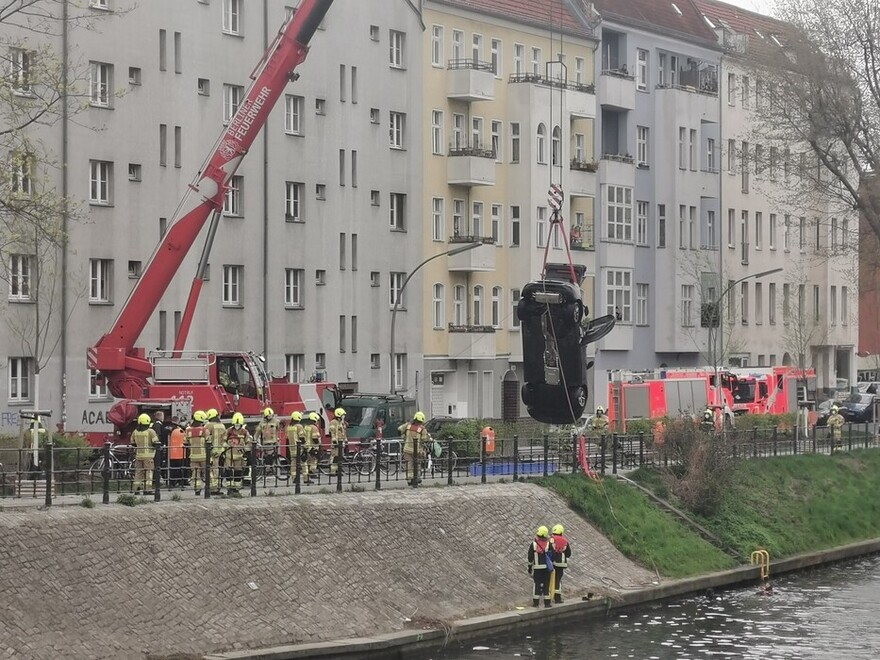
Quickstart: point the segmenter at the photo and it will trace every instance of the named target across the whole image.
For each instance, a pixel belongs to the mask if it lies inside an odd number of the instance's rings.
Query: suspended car
[[[586,345],[602,338],[614,328],[615,316],[609,315],[593,320],[588,320],[589,311],[583,303],[581,286],[586,272],[586,266],[570,264],[546,264],[544,279],[530,282],[523,288],[517,310],[523,342],[524,382],[521,394],[530,416],[540,422],[558,424],[575,423],[581,416],[586,406],[588,396],[587,371],[594,364],[586,358]]]

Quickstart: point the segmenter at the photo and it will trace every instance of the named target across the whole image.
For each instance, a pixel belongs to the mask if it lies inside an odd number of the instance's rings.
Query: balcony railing
[[[593,234],[593,226],[586,226],[574,225],[570,231],[570,246],[572,250],[588,251],[594,249]]]
[[[520,73],[518,74],[510,74],[509,79],[509,83],[532,83],[591,94],[595,94],[595,85],[592,83],[582,83],[534,73]]]
[[[496,333],[496,327],[489,325],[478,325],[454,324],[450,322],[448,326],[448,331],[451,333]]]
[[[627,80],[634,81],[636,76],[629,74],[625,64],[621,69],[603,69],[600,74],[619,78]]]
[[[486,158],[496,159],[496,153],[494,149],[490,148],[485,148],[482,144],[477,141],[469,142],[454,142],[449,144],[448,156],[472,156]]]
[[[581,160],[576,158],[572,158],[570,162],[570,168],[573,170],[595,173],[598,169],[598,165],[596,162],[590,161]]]
[[[629,164],[634,164],[634,159],[631,155],[627,154],[624,155],[620,154],[614,154],[606,153],[601,156],[602,160],[607,160]]]
[[[494,245],[497,240],[493,237],[489,237],[470,234],[466,235],[457,233],[447,239],[450,244],[469,243],[475,243],[477,242],[489,245]]]
[[[483,61],[476,59],[469,58],[467,59],[453,59],[448,61],[447,66],[448,70],[458,70],[467,69],[485,71],[495,74],[496,73],[494,65],[490,62]]]

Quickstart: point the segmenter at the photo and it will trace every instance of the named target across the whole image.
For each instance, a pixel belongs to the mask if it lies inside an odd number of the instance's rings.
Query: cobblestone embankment
[[[0,513],[0,597],[4,603],[0,627],[0,657],[57,658],[131,658],[192,657],[211,652],[356,637],[404,629],[406,620],[444,622],[529,603],[531,582],[526,572],[525,551],[536,525],[563,523],[573,546],[574,562],[566,577],[566,591],[573,596],[589,591],[607,593],[609,583],[628,589],[652,584],[654,575],[624,558],[605,538],[549,491],[527,483],[485,486],[214,501],[87,509],[79,507]]]

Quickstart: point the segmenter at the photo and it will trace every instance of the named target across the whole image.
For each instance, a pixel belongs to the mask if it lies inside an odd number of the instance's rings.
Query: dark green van
[[[417,410],[415,400],[395,395],[369,394],[353,394],[344,396],[340,406],[346,411],[347,436],[350,440],[361,439],[365,440],[374,439],[378,428],[382,428],[383,437],[387,439],[400,438],[398,427],[405,422],[411,421]]]

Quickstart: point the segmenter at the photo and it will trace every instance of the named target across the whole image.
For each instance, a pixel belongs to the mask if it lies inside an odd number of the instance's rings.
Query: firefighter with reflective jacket
[[[609,422],[607,417],[605,414],[605,410],[602,406],[598,406],[596,409],[595,415],[590,423],[590,429],[594,437],[601,438],[607,435],[609,430]]]
[[[306,456],[303,468],[303,477],[306,484],[312,484],[312,474],[317,475],[318,458],[322,437],[320,429],[318,425],[320,418],[319,414],[315,412],[310,412],[302,427],[303,449]]]
[[[706,433],[712,433],[716,430],[715,417],[714,411],[710,408],[706,408],[703,413],[702,418],[700,424],[703,429]]]
[[[840,414],[838,405],[834,405],[831,409],[832,413],[827,420],[827,426],[831,429],[833,446],[838,447],[842,445],[842,428],[845,422],[844,417]]]
[[[286,434],[290,455],[294,462],[299,460],[300,464],[300,469],[303,482],[308,485],[310,483],[307,462],[307,457],[304,451],[304,428],[302,422],[302,413],[298,411],[294,411],[291,415],[291,419],[286,431]]]
[[[431,438],[425,426],[426,417],[423,412],[417,411],[411,422],[405,423],[398,427],[398,431],[404,439],[403,456],[406,467],[406,474],[409,486],[418,486],[420,479],[418,473],[419,459],[429,447]]]
[[[209,430],[209,436],[212,442],[211,463],[211,490],[213,494],[221,494],[223,481],[223,469],[225,465],[226,456],[224,446],[225,446],[227,429],[220,419],[218,411],[212,408],[207,411],[207,422],[206,426]]]
[[[334,414],[334,419],[329,422],[329,431],[331,442],[331,452],[330,473],[331,477],[335,476],[339,470],[340,464],[340,447],[344,447],[347,440],[346,429],[344,418],[346,411],[340,407],[335,409]]]
[[[204,411],[198,410],[193,413],[193,423],[187,428],[185,442],[190,452],[191,482],[196,495],[200,495],[203,487],[203,478],[207,460],[205,443],[211,431],[205,426],[208,417]]]
[[[543,525],[537,528],[535,537],[529,546],[527,556],[529,573],[533,578],[534,583],[532,605],[537,608],[543,597],[544,607],[551,607],[551,597],[549,593],[549,578],[550,574],[547,562],[547,556],[552,550],[550,543],[548,528]]]
[[[135,493],[147,492],[149,483],[153,481],[154,462],[155,450],[160,444],[158,436],[151,426],[152,420],[148,414],[143,413],[138,416],[136,430],[131,433],[131,443],[135,448],[136,452],[134,466],[134,479]]]
[[[254,433],[254,441],[263,448],[264,463],[268,465],[276,463],[277,457],[278,431],[278,421],[272,408],[268,407],[263,410],[263,418],[257,427]]]
[[[244,419],[241,413],[237,412],[232,415],[232,427],[226,430],[224,446],[226,472],[228,481],[227,486],[229,495],[237,494],[241,487],[244,469],[244,459],[245,453],[251,443],[251,436],[244,423]]]
[[[555,574],[553,599],[555,603],[563,603],[561,585],[564,572],[568,565],[568,561],[571,556],[571,546],[564,534],[564,528],[561,524],[557,524],[552,529],[552,535],[550,539],[550,544]]]

